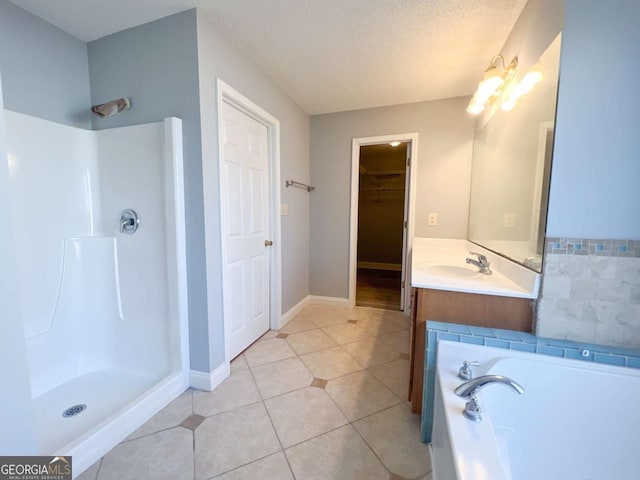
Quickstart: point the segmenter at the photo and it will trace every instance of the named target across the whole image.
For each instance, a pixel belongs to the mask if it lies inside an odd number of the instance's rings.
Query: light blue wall
[[[547,236],[554,237],[601,238],[612,239],[640,239],[640,122],[639,118],[640,96],[639,80],[640,76],[640,2],[636,0],[619,0],[611,2],[568,0],[562,50],[555,144],[547,230]]]
[[[208,337],[202,182],[196,17],[195,10],[190,10],[96,40],[88,44],[92,104],[101,103],[121,97],[129,97],[132,102],[131,109],[108,119],[93,118],[93,129],[101,129],[157,121],[170,116],[175,116],[183,119],[183,127],[188,281],[189,295],[189,331],[192,369],[206,372],[210,371]]]
[[[0,65],[3,75],[3,87],[5,108],[22,113],[78,127],[90,128],[90,102],[89,81],[86,44],[48,23],[5,0],[0,0]]]

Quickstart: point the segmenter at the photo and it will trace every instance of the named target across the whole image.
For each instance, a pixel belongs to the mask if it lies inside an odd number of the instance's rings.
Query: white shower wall
[[[10,183],[9,179],[8,164],[0,162],[0,223],[3,227],[3,233],[0,237],[0,263],[2,270],[0,277],[0,310],[1,314],[0,327],[0,377],[2,381],[0,400],[0,450],[5,455],[17,455],[35,451],[36,439],[28,371],[24,333],[19,308],[16,280],[15,242],[12,233],[8,190]],[[0,158],[6,158],[6,142],[1,72],[0,73]]]
[[[158,160],[163,158],[164,134],[163,124],[148,124],[91,132],[96,134],[100,169],[99,189],[101,193],[100,210],[104,234],[118,238],[120,264],[125,271],[121,272],[120,283],[123,308],[128,318],[142,320],[161,319],[167,310],[167,261],[158,262],[157,259],[164,259],[167,250],[166,223],[167,201],[173,201],[173,195],[165,192],[165,170]],[[120,212],[130,207],[140,215],[141,227],[134,235],[122,235],[119,231]],[[140,295],[140,285],[151,285],[153,295]]]
[[[164,123],[147,124],[96,131],[99,170],[100,206],[104,235],[117,237],[120,296],[123,317],[128,328],[136,329],[132,334],[119,339],[121,359],[125,365],[136,365],[146,372],[160,372],[169,370],[168,358],[177,358],[179,346],[179,332],[171,330],[172,324],[166,318],[178,318],[175,302],[176,289],[170,289],[170,282],[175,280],[175,229],[173,175],[170,162],[163,163],[166,137]],[[134,235],[124,235],[119,232],[120,212],[130,207],[140,215],[140,228]],[[156,352],[158,345],[165,346],[171,351]]]
[[[99,131],[87,131],[8,111],[6,115],[13,220],[18,249],[19,290],[32,374],[32,387],[34,396],[78,375],[118,363],[129,368],[160,374],[169,371],[168,356],[156,350],[169,343],[168,321],[167,240],[167,200],[166,189],[164,155],[164,126],[163,122]],[[132,207],[141,216],[141,227],[135,235],[124,235],[119,232],[120,211]],[[84,256],[86,260],[72,259],[74,255]],[[83,351],[78,362],[78,350]]]
[[[5,114],[13,232],[17,250],[18,278],[18,287],[26,337],[31,338],[50,329],[57,298],[61,272],[64,239],[88,236],[97,231],[96,226],[100,209],[91,203],[98,201],[96,144],[94,132],[83,130],[6,110]]]
[[[24,328],[32,396],[36,418],[39,453],[50,454],[73,441],[69,451],[85,451],[78,442],[83,433],[103,424],[109,417],[169,375],[186,371],[186,294],[184,263],[184,225],[182,192],[181,125],[177,118],[149,124],[97,131],[84,130],[5,110],[11,220],[11,231],[16,243],[17,285],[19,304]],[[120,233],[120,212],[131,207],[140,216],[140,227],[134,235]],[[87,403],[87,410],[75,419],[63,419],[60,412],[73,403]],[[118,427],[119,434],[134,426],[129,420]],[[149,400],[157,409],[161,406],[157,401]],[[95,448],[105,449],[108,441]]]

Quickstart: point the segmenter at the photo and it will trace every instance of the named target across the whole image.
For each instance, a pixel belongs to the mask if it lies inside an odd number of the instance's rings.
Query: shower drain
[[[65,410],[62,414],[63,417],[67,418],[75,416],[83,412],[87,407],[85,404],[78,404],[70,407]]]

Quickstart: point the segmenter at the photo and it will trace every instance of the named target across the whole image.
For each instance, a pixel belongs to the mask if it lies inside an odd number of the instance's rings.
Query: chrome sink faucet
[[[456,395],[462,398],[468,399],[463,414],[467,419],[477,422],[482,420],[481,411],[476,395],[479,390],[490,384],[502,384],[508,386],[515,392],[519,394],[524,394],[524,388],[513,380],[507,377],[499,375],[484,375],[468,381],[457,387],[454,391]]]
[[[466,258],[466,264],[472,264],[479,268],[479,272],[486,275],[491,275],[492,273],[490,267],[490,263],[485,255],[477,253],[470,252],[471,255],[475,255],[479,258],[477,260],[470,258]]]

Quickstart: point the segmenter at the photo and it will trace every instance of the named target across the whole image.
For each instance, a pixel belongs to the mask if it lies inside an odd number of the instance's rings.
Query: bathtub
[[[640,478],[640,456],[637,452],[637,433],[640,426],[640,370],[473,345],[442,341],[438,345],[434,416],[431,448],[435,480],[619,480]],[[457,377],[458,370],[464,360],[477,360],[482,364],[474,369],[474,376],[497,374],[508,376],[524,387],[526,393],[518,395],[501,385],[489,385],[479,392],[478,397],[483,417],[482,422],[474,423],[461,415],[466,401],[456,396],[452,391],[464,381]]]

